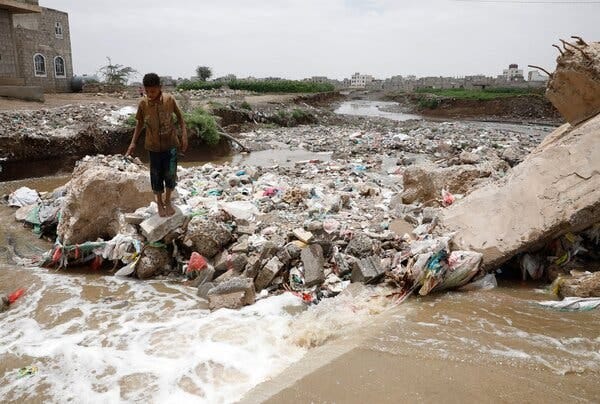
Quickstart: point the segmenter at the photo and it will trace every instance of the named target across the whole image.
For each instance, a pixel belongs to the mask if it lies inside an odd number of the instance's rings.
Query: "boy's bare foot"
[[[173,205],[170,203],[169,203],[165,205],[165,209],[166,213],[167,216],[171,216],[175,214],[175,211]]]
[[[158,206],[158,213],[160,217],[165,217],[167,216],[167,212],[164,206],[160,204]]]

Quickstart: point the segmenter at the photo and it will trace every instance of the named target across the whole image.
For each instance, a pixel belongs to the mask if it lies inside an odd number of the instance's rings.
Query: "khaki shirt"
[[[181,112],[174,98],[169,94],[162,93],[156,101],[150,101],[146,95],[139,103],[136,118],[137,122],[142,122],[145,129],[145,147],[147,151],[159,152],[168,150],[179,145],[179,141],[175,127],[175,118],[173,114],[176,112]]]

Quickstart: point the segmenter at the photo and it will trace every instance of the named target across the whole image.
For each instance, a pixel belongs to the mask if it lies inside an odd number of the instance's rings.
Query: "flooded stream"
[[[494,290],[463,293],[448,293],[410,300],[395,308],[370,289],[356,296],[340,296],[307,309],[298,298],[288,293],[264,299],[239,311],[221,310],[210,313],[195,289],[178,282],[132,280],[86,270],[56,272],[52,270],[15,266],[13,255],[35,256],[52,247],[13,220],[14,210],[0,205],[0,294],[25,287],[25,295],[8,311],[0,314],[0,397],[3,402],[146,402],[150,403],[185,402],[227,403],[238,400],[266,379],[286,384],[287,367],[330,366],[335,372],[315,371],[315,378],[299,384],[297,396],[291,389],[274,396],[271,402],[325,401],[372,402],[423,401],[445,401],[452,393],[452,401],[598,402],[600,398],[600,311],[568,313],[550,310],[534,302],[553,298],[537,285],[504,282]],[[279,149],[225,158],[216,162],[259,165],[290,164],[297,160],[328,159],[330,154],[291,150],[281,145]],[[0,183],[0,194],[9,193],[23,185],[47,192],[67,181],[64,176]],[[347,387],[342,376],[365,370],[361,383]],[[20,377],[19,368],[36,366],[36,374]],[[345,353],[327,355],[342,345]],[[401,395],[418,389],[417,395]],[[471,384],[477,395],[468,393]]]

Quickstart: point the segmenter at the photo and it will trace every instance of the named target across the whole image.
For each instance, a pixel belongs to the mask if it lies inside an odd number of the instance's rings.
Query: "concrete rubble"
[[[65,268],[72,265],[105,266],[139,278],[164,277],[184,279],[212,309],[239,308],[272,293],[292,292],[309,304],[337,294],[352,282],[387,285],[398,303],[413,293],[422,295],[463,286],[499,268],[537,279],[543,276],[559,278],[562,293],[570,294],[568,274],[598,258],[600,211],[600,119],[599,115],[577,125],[566,124],[545,138],[545,129],[520,131],[477,123],[411,121],[399,123],[372,119],[349,119],[346,125],[303,126],[283,129],[259,129],[240,134],[243,142],[320,152],[319,158],[259,165],[235,164],[210,164],[178,169],[178,184],[174,198],[178,213],[170,218],[157,218],[152,203],[147,170],[137,161],[117,156],[86,157],[75,170],[71,181],[61,190],[41,197],[34,210],[38,216],[42,208],[61,209],[46,221],[58,226],[56,244],[43,260],[46,266]],[[29,214],[21,210],[18,218],[36,226]],[[202,265],[191,264],[199,257]],[[554,91],[561,91],[556,81]]]

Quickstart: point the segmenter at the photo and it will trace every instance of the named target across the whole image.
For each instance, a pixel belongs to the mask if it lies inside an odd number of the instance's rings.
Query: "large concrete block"
[[[558,237],[570,231],[575,232],[581,231],[600,220],[600,115],[574,128],[567,124],[557,129],[519,165],[502,180],[482,187],[443,211],[440,221],[439,232],[456,232],[453,242],[456,249],[477,251],[483,254],[483,268],[489,268],[498,266],[516,254],[536,247],[545,241]]]

